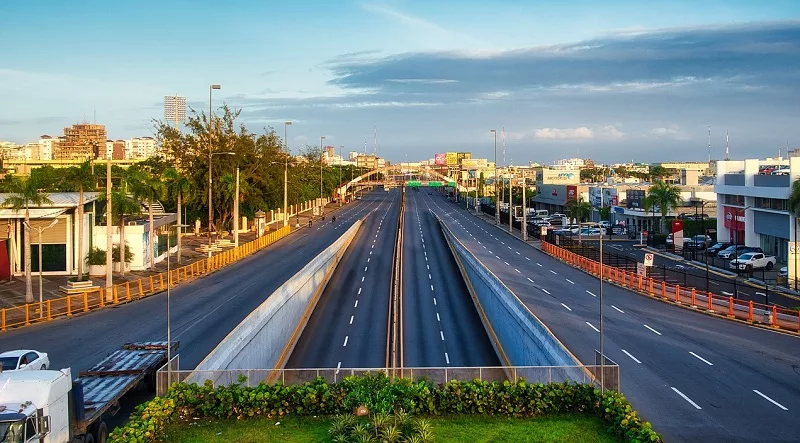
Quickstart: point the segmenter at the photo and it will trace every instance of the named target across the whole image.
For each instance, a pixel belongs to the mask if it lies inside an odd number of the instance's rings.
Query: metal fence
[[[209,381],[215,386],[224,386],[236,383],[252,387],[264,383],[274,383],[279,381],[285,385],[311,382],[319,376],[329,383],[341,382],[345,377],[376,373],[384,373],[387,377],[408,379],[416,381],[424,380],[437,384],[443,384],[449,381],[472,381],[476,380],[493,382],[516,381],[523,379],[530,383],[570,382],[594,385],[600,387],[600,365],[572,366],[481,367],[435,367],[390,369],[384,368],[326,368],[304,369],[244,369],[209,371],[177,370],[177,355],[169,365],[170,369],[165,365],[157,371],[156,378],[157,395],[164,395],[171,384],[179,382],[203,384]],[[608,364],[603,366],[603,388],[609,390],[620,391],[619,366],[607,360]]]

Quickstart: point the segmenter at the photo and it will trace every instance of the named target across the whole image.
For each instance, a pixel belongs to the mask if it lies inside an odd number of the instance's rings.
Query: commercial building
[[[39,144],[40,148],[39,152],[39,156],[38,160],[52,160],[54,153],[58,148],[58,146],[61,141],[61,137],[52,137],[48,135],[43,135],[40,137]]]
[[[385,159],[378,157],[373,154],[359,154],[356,158],[356,166],[359,168],[365,168],[369,170],[372,170],[385,167],[386,163]]]
[[[158,153],[158,147],[155,139],[151,137],[137,137],[129,140],[125,140],[125,159],[144,159],[156,156]]]
[[[795,259],[789,244],[796,241],[798,227],[796,218],[790,211],[788,200],[791,193],[792,183],[800,177],[800,157],[792,157],[788,159],[750,159],[742,161],[717,161],[718,180],[714,188],[717,194],[717,224],[718,238],[734,243],[763,248],[766,253],[775,255],[779,262],[789,262],[790,281],[794,280]],[[788,174],[770,175],[759,173],[763,166],[772,166],[777,165],[788,169]]]
[[[105,145],[107,139],[105,126],[103,125],[84,123],[80,123],[64,129],[64,137],[60,139],[53,153],[53,159],[58,160],[85,160],[91,157],[96,158],[100,151]]]

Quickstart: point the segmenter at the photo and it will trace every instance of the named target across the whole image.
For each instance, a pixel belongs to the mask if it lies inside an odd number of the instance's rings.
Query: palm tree
[[[79,199],[77,211],[78,221],[78,254],[79,258],[78,263],[78,277],[81,281],[84,275],[83,268],[85,256],[83,248],[84,242],[83,238],[84,230],[84,191],[94,189],[96,182],[96,177],[92,167],[88,160],[77,167],[69,168],[65,176],[66,186],[71,187],[78,187]]]
[[[141,205],[127,194],[127,183],[123,183],[123,191],[112,191],[112,214],[116,216],[116,221],[119,225],[120,229],[120,259],[121,263],[120,270],[121,276],[124,277],[125,273],[125,265],[124,254],[126,242],[125,235],[125,223],[128,216],[135,216],[141,214]]]
[[[129,178],[132,193],[135,199],[140,200],[146,200],[148,208],[149,234],[149,244],[148,251],[150,262],[150,269],[155,272],[155,243],[157,240],[155,235],[153,209],[153,203],[159,199],[164,192],[164,186],[160,179],[151,175],[144,170],[130,168],[128,171],[128,180]]]
[[[13,180],[11,187],[12,194],[3,201],[2,205],[18,211],[24,208],[25,212],[24,223],[24,244],[26,288],[26,302],[33,302],[31,271],[30,221],[29,206],[34,205],[38,206],[52,203],[47,193],[41,191],[38,180],[32,177]]]
[[[675,208],[682,201],[680,188],[676,186],[666,183],[661,180],[657,180],[648,190],[648,196],[651,200],[650,203],[655,206],[659,207],[661,211],[660,229],[663,233],[665,219],[671,208]]]
[[[189,196],[192,190],[191,184],[187,177],[182,175],[174,168],[168,168],[164,173],[164,177],[166,184],[167,194],[169,198],[175,198],[177,202],[177,224],[181,226],[182,216],[182,204],[183,198]],[[182,249],[181,237],[182,229],[178,229],[177,238],[177,262],[181,264],[181,253]]]
[[[793,214],[795,218],[794,227],[794,234],[795,248],[797,243],[797,229],[798,217],[800,217],[800,180],[795,180],[792,186],[792,190],[789,199],[789,209]],[[793,254],[795,258],[794,274],[795,278],[795,285],[794,289],[797,289],[797,277],[798,273],[797,264],[797,251]]]
[[[591,205],[581,197],[576,198],[578,199],[570,200],[567,204],[567,214],[571,219],[573,218],[577,220],[579,227],[579,243],[582,242],[581,228],[580,225],[591,213]]]

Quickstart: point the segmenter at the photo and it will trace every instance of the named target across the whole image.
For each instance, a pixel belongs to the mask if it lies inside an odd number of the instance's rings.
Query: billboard
[[[446,166],[447,164],[447,155],[444,153],[436,153],[435,156],[434,164],[437,166]]]
[[[572,184],[576,185],[580,183],[580,174],[578,169],[570,170],[560,170],[545,168],[541,168],[536,171],[536,180],[537,184],[557,184],[568,185]]]
[[[466,158],[461,160],[461,167],[464,169],[482,169],[488,167],[488,163],[487,159],[474,159]]]
[[[567,194],[567,201],[573,200],[577,200],[578,198],[578,191],[577,186],[573,185],[568,185],[566,186]]]
[[[745,215],[743,209],[729,206],[723,206],[724,218],[724,226],[730,229],[739,231],[743,231],[745,227]]]
[[[591,206],[595,208],[618,206],[618,194],[616,188],[594,186],[589,188],[589,201]]]
[[[457,158],[459,162],[464,159],[471,159],[471,153],[469,152],[461,152],[457,153]]]
[[[567,185],[540,185],[536,187],[536,194],[534,198],[534,202],[557,205],[566,205],[568,194]]]
[[[644,209],[645,206],[644,201],[646,197],[645,190],[639,189],[628,189],[626,192],[626,207],[629,209]]]
[[[618,193],[616,188],[604,188],[602,192],[602,203],[603,207],[610,207],[618,205]]]
[[[457,153],[455,152],[449,152],[447,153],[446,154],[446,165],[449,166],[457,166],[458,164],[458,160]]]
[[[602,193],[602,187],[593,186],[589,188],[589,202],[592,207],[597,208],[601,208],[603,200]]]

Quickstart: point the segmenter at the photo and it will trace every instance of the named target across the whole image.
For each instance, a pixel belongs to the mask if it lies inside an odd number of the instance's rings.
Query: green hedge
[[[312,382],[298,385],[264,384],[254,387],[247,387],[237,384],[213,388],[210,383],[201,386],[194,384],[174,384],[166,395],[140,405],[125,426],[115,429],[110,436],[110,442],[160,442],[168,423],[176,416],[221,419],[241,419],[258,416],[309,415],[332,415],[350,413],[356,406],[365,405],[373,412],[386,413],[401,409],[415,415],[475,414],[526,417],[574,413],[596,414],[601,416],[617,436],[632,442],[660,442],[664,439],[651,428],[650,424],[641,420],[623,395],[612,391],[602,393],[592,385],[566,383],[530,384],[524,381],[499,383],[478,381],[466,382],[451,381],[440,386],[424,381],[413,382],[405,379],[392,380],[379,373],[364,376],[348,377],[338,384],[328,384],[321,377]]]

